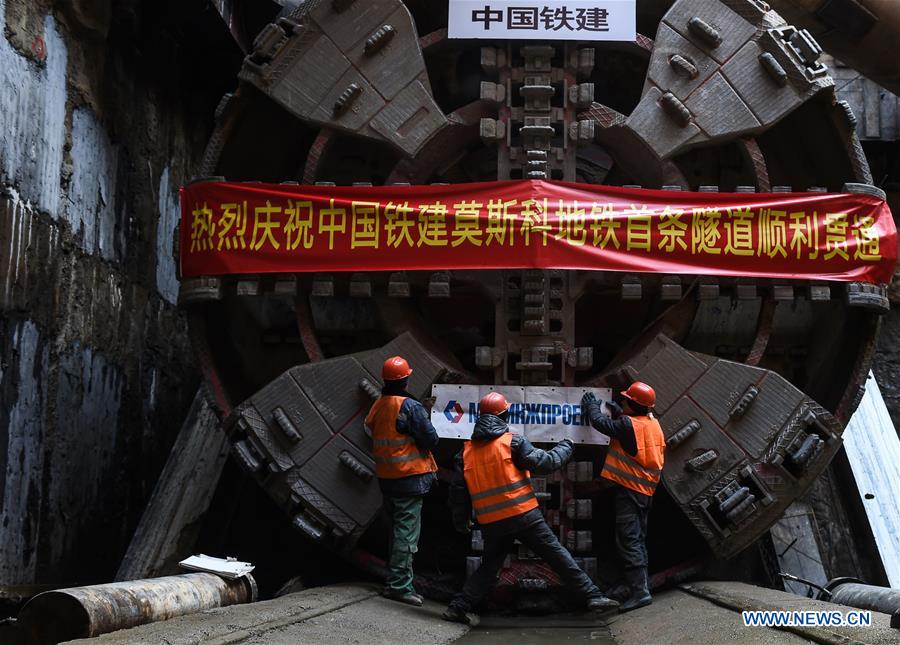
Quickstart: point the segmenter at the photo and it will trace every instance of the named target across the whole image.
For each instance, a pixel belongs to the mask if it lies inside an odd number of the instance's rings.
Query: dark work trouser
[[[547,523],[543,520],[513,533],[499,537],[485,536],[484,550],[481,565],[467,580],[462,591],[455,596],[450,604],[467,611],[476,607],[495,585],[498,574],[508,553],[517,539],[528,547],[557,573],[566,587],[573,595],[586,604],[590,598],[602,596],[600,591],[576,563],[571,555],[561,544]]]
[[[384,507],[391,519],[392,528],[386,588],[393,592],[406,593],[413,592],[413,558],[417,550],[421,527],[422,497],[393,497],[383,496]]]
[[[652,497],[641,494],[616,484],[615,489],[615,507],[616,541],[617,550],[626,571],[630,569],[646,568],[648,564],[646,541],[647,520],[652,501]]]

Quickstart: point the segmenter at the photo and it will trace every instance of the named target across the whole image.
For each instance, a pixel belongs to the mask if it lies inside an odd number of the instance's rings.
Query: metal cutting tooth
[[[410,285],[407,276],[405,272],[396,272],[390,274],[388,282],[388,296],[392,298],[408,298],[411,294]]]
[[[506,123],[501,120],[486,117],[480,120],[479,129],[481,139],[488,143],[500,141],[504,139],[506,135]]]
[[[317,274],[314,275],[311,287],[311,295],[322,297],[330,297],[334,296],[334,279],[332,275],[328,274]]]
[[[351,277],[349,288],[349,294],[351,297],[364,298],[372,297],[372,282],[370,276],[364,273],[354,273]]]
[[[295,297],[297,293],[297,278],[293,275],[288,276],[281,276],[276,279],[273,286],[273,293],[274,295]]]
[[[525,109],[531,111],[536,111],[549,112],[551,108],[551,101],[556,92],[555,88],[549,84],[549,77],[525,77],[526,84],[520,88],[520,93],[525,100]]]
[[[640,300],[642,297],[642,282],[640,278],[636,276],[623,276],[621,280],[621,300]]]
[[[810,284],[808,288],[810,301],[829,301],[831,298],[831,287],[827,284]]]
[[[222,299],[223,295],[223,287],[222,280],[217,277],[197,277],[182,279],[179,295],[179,305],[185,305],[210,301],[217,301]]]
[[[506,89],[505,85],[482,80],[480,87],[480,98],[483,100],[496,105],[500,105],[506,102]]]
[[[593,83],[580,83],[570,87],[569,90],[568,100],[578,109],[585,109],[590,107],[594,99],[595,87]]]
[[[576,75],[580,78],[587,78],[591,73],[595,65],[595,48],[580,48],[570,52],[569,63],[569,67],[575,71]]]
[[[236,295],[241,296],[255,296],[260,294],[260,282],[258,278],[254,276],[245,276],[236,282]]]
[[[698,286],[698,298],[701,300],[713,300],[718,298],[720,294],[720,284],[715,280],[706,278],[701,280]]]
[[[847,283],[845,287],[846,301],[849,307],[858,307],[872,311],[879,314],[887,313],[890,309],[890,303],[887,296],[887,285],[882,285],[854,282],[856,283]]]
[[[784,285],[774,284],[772,287],[772,295],[774,300],[779,301],[793,301],[794,297],[794,287],[790,285]]]
[[[552,68],[552,60],[556,53],[556,49],[552,46],[530,45],[521,48],[520,52],[525,60],[525,70],[531,72],[549,72]]]
[[[428,284],[428,296],[432,298],[450,298],[450,274],[446,272],[436,272],[431,275]]]
[[[664,301],[676,301],[682,299],[682,282],[680,277],[676,276],[666,276],[662,278],[660,289],[660,298]]]

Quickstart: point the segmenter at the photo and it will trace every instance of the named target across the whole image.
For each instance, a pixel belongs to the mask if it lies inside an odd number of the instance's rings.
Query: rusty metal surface
[[[777,374],[762,369],[688,352],[661,335],[626,367],[640,380],[652,383],[665,383],[669,386],[657,411],[668,443],[663,482],[718,557],[730,557],[757,539],[798,495],[806,490],[839,449],[843,427],[836,418]],[[694,360],[706,368],[687,377],[681,366]],[[697,424],[690,434],[684,430],[691,423]],[[673,373],[683,374],[673,380]]]
[[[665,15],[656,36],[650,67],[641,103],[625,124],[632,131],[661,158],[671,157],[691,146],[723,138],[734,138],[764,130],[819,93],[834,86],[824,67],[817,62],[819,52],[807,34],[787,25],[773,12],[766,12],[751,1],[733,3],[747,8],[740,15],[724,3],[714,1],[679,0]],[[672,62],[678,60],[690,62],[691,73],[686,73]]]
[[[764,354],[770,338],[776,305],[774,298],[766,298],[761,309],[757,327],[757,334],[752,347],[745,362],[747,364],[753,366],[759,365]]]
[[[818,3],[800,2],[793,0],[771,0],[770,5],[787,19],[808,29],[820,41],[826,50],[894,93],[900,92],[900,69],[896,56],[891,55],[895,48],[897,35],[900,30],[900,5],[890,0],[847,0]]]
[[[307,296],[301,294],[296,301],[296,317],[298,329],[302,343],[310,362],[320,361],[324,358],[321,348],[315,335],[314,324],[310,307]]]
[[[88,637],[214,608],[256,601],[256,586],[250,575],[230,581],[212,573],[192,573],[182,575],[49,591],[37,595],[24,606],[18,617],[18,642],[29,645],[48,644]]]
[[[414,352],[411,391],[420,396],[432,381],[616,386],[635,376],[639,361],[658,387],[661,414],[717,428],[714,442],[694,449],[706,432],[688,433],[673,463],[683,465],[675,498],[717,554],[737,552],[772,521],[781,503],[797,497],[833,454],[833,439],[815,453],[815,467],[793,480],[769,462],[804,449],[805,425],[795,417],[802,406],[846,422],[861,397],[885,300],[882,288],[836,288],[806,282],[560,271],[412,272],[300,276],[293,283],[290,334],[267,302],[278,286],[248,275],[187,285],[184,296],[204,371],[219,401],[241,401],[242,426],[231,425],[235,453],[305,535],[336,545],[354,543],[364,532],[372,499],[357,509],[342,487],[341,453],[365,466],[367,440],[359,422],[377,384],[379,351]],[[680,0],[660,7],[635,44],[491,43],[447,40],[441,13],[430,4],[381,0],[367,4],[308,2],[261,34],[241,73],[241,86],[220,105],[202,171],[231,179],[371,184],[457,182],[532,176],[654,188],[737,191],[842,190],[847,182],[872,182],[850,114],[835,98],[815,40],[754,0]],[[588,544],[587,519],[577,513],[585,485],[576,470],[548,483],[556,496],[546,515],[577,553]],[[697,509],[698,499],[721,493],[753,521],[735,523]],[[536,586],[555,582],[517,552],[511,564]],[[738,422],[720,400],[744,396],[752,385],[760,393]],[[327,368],[298,367],[303,378],[281,377],[294,362],[326,358]],[[389,343],[407,330],[416,337],[416,348]],[[775,430],[757,418],[762,409],[779,412]],[[697,398],[687,403],[683,393],[697,380]],[[298,418],[284,402],[295,399],[304,412]],[[596,469],[602,454],[578,460]],[[226,339],[216,326],[229,311]],[[660,349],[658,333],[678,341]],[[769,492],[747,502],[754,485]],[[590,535],[595,552],[603,541]],[[404,74],[386,73],[399,64]]]
[[[410,155],[417,153],[428,140],[448,123],[423,82],[428,77],[412,18],[401,0],[372,0],[358,5],[345,13],[331,3],[305,3],[288,17],[270,25],[256,38],[254,54],[248,57],[240,76],[243,81],[251,83],[299,118],[364,137],[383,141]],[[375,47],[365,45],[369,42],[381,43]]]
[[[372,403],[372,393],[377,394],[381,365],[388,356],[403,354],[415,368],[408,389],[423,392],[450,370],[421,346],[411,334],[405,333],[378,349],[349,356],[328,359],[292,368],[238,406],[225,422],[225,428],[233,445],[234,455],[242,467],[252,475],[292,519],[295,526],[310,538],[347,554],[374,518],[382,503],[371,454],[371,440],[363,430],[363,423]]]

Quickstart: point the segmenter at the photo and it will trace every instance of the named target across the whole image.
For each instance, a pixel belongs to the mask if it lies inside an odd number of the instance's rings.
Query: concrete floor
[[[275,645],[318,644],[404,644],[432,643],[436,645],[453,642],[469,630],[466,626],[440,620],[441,605],[429,602],[424,608],[415,608],[381,598],[375,586],[359,584],[318,587],[272,600],[211,610],[192,615],[72,642],[99,645],[147,644],[186,645],[198,643],[221,645],[234,643]]]
[[[542,645],[565,642],[591,642],[605,645],[657,643],[695,645],[709,643],[785,644],[796,643],[900,643],[900,632],[890,629],[888,615],[876,614],[873,628],[810,629],[798,634],[769,628],[744,628],[741,619],[740,609],[834,609],[838,606],[738,583],[693,583],[682,589],[670,589],[657,594],[652,605],[627,614],[597,618],[580,615],[540,617],[484,617],[474,629],[440,620],[441,605],[431,602],[419,609],[382,599],[370,585],[339,585],[316,588],[264,602],[218,609],[79,641],[69,641],[93,645],[154,644],[177,645],[199,643],[222,645],[229,643],[278,645],[348,643],[417,645],[458,642],[462,645],[513,643],[517,645]]]

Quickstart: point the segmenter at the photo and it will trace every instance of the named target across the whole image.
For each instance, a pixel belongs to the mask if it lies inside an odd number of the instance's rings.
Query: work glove
[[[567,464],[571,459],[574,453],[574,444],[571,439],[566,438],[560,441],[553,450],[549,451],[556,461],[558,458],[558,465],[553,469],[561,468]]]
[[[598,400],[592,392],[586,392],[582,398],[582,405],[583,413],[589,418],[595,418],[598,416],[605,416],[602,407],[602,402]]]
[[[618,419],[623,413],[623,408],[614,401],[606,402],[606,406],[609,411],[611,419]]]

